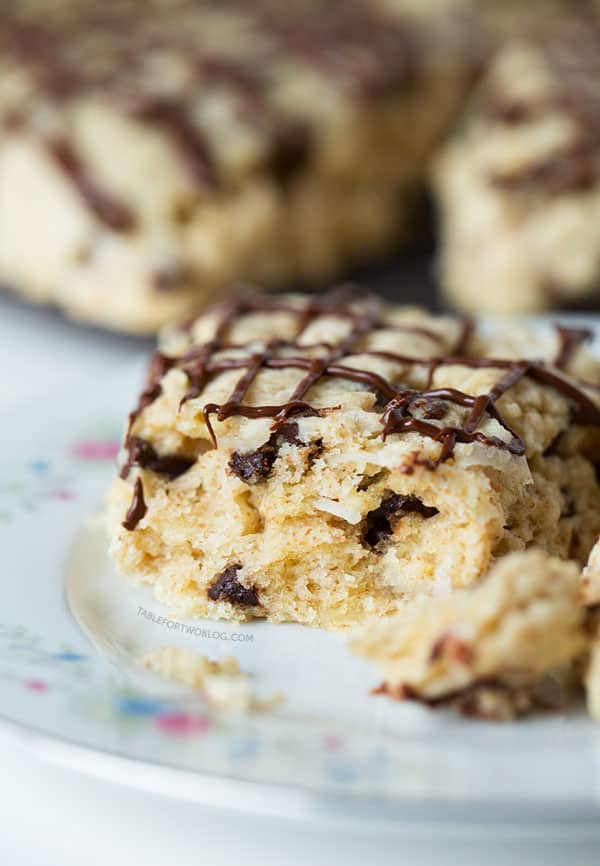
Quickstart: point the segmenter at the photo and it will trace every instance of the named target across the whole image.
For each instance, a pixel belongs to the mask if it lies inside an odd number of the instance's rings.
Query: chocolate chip
[[[508,125],[515,125],[527,122],[531,116],[531,111],[530,106],[523,104],[515,103],[509,104],[505,104],[500,112],[498,112],[498,118],[504,123]]]
[[[371,486],[384,478],[388,474],[387,470],[384,469],[379,471],[373,475],[363,475],[360,481],[357,486],[356,490],[362,491],[366,490]]]
[[[306,168],[309,162],[313,148],[313,140],[311,131],[305,122],[291,122],[283,125],[275,131],[274,139],[268,163],[268,169],[277,182],[284,188],[292,181]]]
[[[245,452],[234,451],[228,464],[232,473],[246,484],[253,485],[265,479],[270,475],[273,465],[279,454],[279,450],[285,442],[298,447],[306,447],[306,443],[301,440],[298,435],[298,426],[296,422],[290,422],[282,425],[276,429],[266,443],[253,451]],[[318,439],[308,444],[308,460],[310,464],[322,452],[322,440]]]
[[[560,515],[561,519],[574,517],[577,513],[577,508],[576,499],[572,491],[566,488],[561,488],[562,502],[562,507]]]
[[[244,587],[237,579],[237,573],[242,567],[239,563],[226,568],[214,581],[208,589],[207,593],[209,598],[214,601],[225,601],[242,606],[257,606],[260,604],[257,592],[255,587]]]
[[[299,437],[299,428],[297,422],[288,422],[277,428],[275,436],[270,438],[276,438],[278,446],[285,442],[297,446],[301,446],[305,444]]]
[[[546,449],[543,453],[543,456],[546,457],[555,456],[560,454],[560,448],[562,444],[565,437],[565,431],[560,431],[554,438]]]
[[[254,451],[244,452],[234,451],[229,461],[228,465],[232,473],[245,483],[249,485],[253,485],[267,478],[271,471],[277,456],[277,452],[275,447],[269,443],[267,443]]]
[[[190,279],[190,275],[187,268],[178,262],[165,266],[154,271],[151,277],[152,285],[155,290],[160,293],[167,293],[177,291],[186,287]]]
[[[307,460],[309,465],[312,466],[315,460],[319,458],[323,452],[323,440],[320,438],[310,442],[308,446]]]
[[[410,513],[416,513],[427,519],[440,513],[436,508],[427,506],[417,497],[413,495],[405,495],[389,493],[382,501],[379,507],[369,512],[366,517],[363,533],[363,540],[371,547],[376,547],[378,543],[387,538],[393,533],[395,526],[404,515]]]
[[[372,411],[383,413],[387,407],[390,402],[389,396],[385,394],[378,390],[375,390],[375,401],[372,407]]]
[[[307,443],[299,438],[299,430],[297,422],[288,422],[277,429],[269,441],[269,444],[274,444],[277,450],[285,443],[299,447],[304,447],[308,448],[307,460],[310,465],[320,456],[323,450],[323,442],[322,438],[315,439]]]
[[[186,472],[194,463],[194,459],[179,455],[158,455],[151,443],[138,436],[130,436],[127,443],[128,458],[120,473],[122,478],[126,478],[132,466],[138,466],[152,471],[173,480]]]
[[[422,417],[429,420],[441,420],[446,417],[448,410],[447,404],[441,400],[439,400],[432,398],[426,398],[420,401],[413,401],[413,408],[416,407],[420,409]]]

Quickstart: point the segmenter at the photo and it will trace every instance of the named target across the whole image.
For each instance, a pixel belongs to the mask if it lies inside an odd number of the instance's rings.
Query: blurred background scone
[[[441,280],[452,304],[468,311],[502,313],[538,311],[557,306],[599,305],[600,295],[600,22],[588,3],[584,13],[534,18],[528,27],[507,39],[474,96],[468,116],[454,139],[443,148],[434,170],[434,186],[441,213]]]
[[[456,115],[473,74],[472,30],[463,25],[464,3],[449,1],[431,6],[399,0],[353,0],[341,3],[294,2],[200,3],[189,0],[107,0],[100,4],[87,1],[7,0],[0,11],[0,282],[32,300],[57,304],[73,317],[119,329],[146,333],[202,304],[239,277],[271,284],[320,279],[346,264],[380,252],[409,233],[415,221],[415,197],[431,152]]]

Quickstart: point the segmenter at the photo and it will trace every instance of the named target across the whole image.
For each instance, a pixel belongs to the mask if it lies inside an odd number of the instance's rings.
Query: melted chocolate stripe
[[[74,186],[83,202],[96,216],[100,221],[113,230],[119,232],[126,232],[132,230],[135,226],[135,218],[129,207],[97,186],[95,182],[89,177],[79,156],[66,140],[59,139],[46,142],[46,148],[55,163]]]
[[[561,376],[539,365],[531,365],[528,374],[534,379],[553,388],[563,395],[572,405],[573,422],[583,426],[600,426],[600,408],[579,388]]]
[[[554,366],[561,370],[565,370],[569,364],[577,350],[586,342],[591,341],[594,337],[594,333],[588,329],[582,329],[568,328],[557,324],[556,329],[559,339],[559,348],[554,362]]]
[[[571,403],[573,423],[600,427],[600,410],[579,386],[540,362],[491,358],[472,358],[455,355],[425,359],[384,351],[361,349],[359,344],[364,337],[387,324],[382,321],[380,304],[372,301],[358,308],[348,307],[348,287],[342,291],[307,301],[303,305],[262,298],[231,299],[220,307],[221,317],[213,340],[191,350],[175,361],[188,377],[191,386],[181,402],[200,396],[211,378],[228,370],[244,370],[229,398],[222,404],[208,403],[201,409],[213,445],[218,445],[211,418],[215,416],[221,422],[232,416],[273,419],[272,431],[276,431],[292,415],[323,416],[339,407],[316,408],[304,399],[309,390],[327,376],[361,383],[385,400],[381,421],[383,439],[392,434],[415,432],[441,444],[437,459],[415,460],[415,464],[432,469],[452,457],[456,444],[476,442],[521,456],[525,453],[525,444],[503,417],[497,405],[498,400],[527,376],[560,392]],[[244,358],[215,358],[214,354],[228,348],[247,348],[252,345],[227,341],[230,329],[240,316],[259,311],[285,312],[298,316],[295,340],[275,339],[265,344],[262,350]],[[427,387],[423,390],[401,389],[379,374],[339,362],[354,353],[380,357],[408,365],[422,365],[429,368]],[[276,405],[252,406],[242,403],[261,368],[302,370],[306,372],[286,402]],[[276,350],[283,348],[307,350],[297,341],[315,319],[333,314],[351,322],[350,332],[336,343],[317,343],[310,346],[326,349],[321,357],[276,356]],[[454,388],[433,388],[435,371],[443,365],[459,365],[477,369],[496,369],[504,372],[488,393],[471,395]],[[438,426],[430,420],[441,420],[446,412],[438,412],[427,420],[416,417],[412,411],[428,404],[450,404],[470,410],[463,426]],[[473,323],[465,320],[452,353],[465,349],[472,334]],[[478,429],[486,418],[495,420],[509,438],[485,434]],[[565,332],[566,354],[575,349],[588,334]],[[415,333],[434,333],[416,326]],[[413,331],[408,324],[402,330]]]
[[[189,166],[190,172],[195,181],[202,186],[215,186],[217,182],[217,175],[214,161],[208,141],[202,133],[189,119],[185,106],[165,100],[156,99],[144,103],[133,112],[135,117],[148,124],[158,126],[168,134],[170,139],[179,151],[185,164]]]
[[[136,407],[129,415],[125,443],[128,454],[126,462],[122,468],[120,474],[123,478],[127,477],[133,463],[131,450],[132,430],[137,419],[147,406],[151,405],[162,393],[161,381],[164,376],[176,363],[176,359],[168,357],[159,352],[155,352],[151,359],[146,380],[145,387],[140,396]]]
[[[132,500],[122,525],[128,531],[134,531],[147,512],[147,508],[144,497],[143,485],[141,479],[137,478],[134,485]]]

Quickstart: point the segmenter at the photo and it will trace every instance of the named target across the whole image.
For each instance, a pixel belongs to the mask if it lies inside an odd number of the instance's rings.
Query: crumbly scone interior
[[[272,301],[252,300],[221,307],[166,337],[151,370],[150,381],[127,431],[122,473],[109,494],[111,551],[121,572],[132,580],[151,583],[162,602],[189,614],[239,620],[257,616],[336,628],[357,623],[370,614],[387,615],[403,600],[421,593],[443,595],[477,581],[498,557],[536,545],[557,556],[585,560],[600,529],[600,495],[592,461],[598,450],[594,435],[572,424],[578,399],[595,415],[594,392],[584,392],[561,370],[552,385],[524,372],[510,360],[480,364],[468,354],[469,331],[463,321],[407,308],[381,306],[375,301],[291,296]],[[565,363],[592,365],[575,339]],[[491,405],[486,399],[509,375],[516,379]],[[469,417],[480,395],[487,408],[470,429]],[[560,352],[559,340],[544,347],[550,361]],[[456,431],[457,440],[443,460],[449,430]],[[561,392],[560,383],[572,383],[576,397]],[[262,417],[250,407],[275,407]],[[303,392],[291,410],[289,403],[298,388]],[[315,383],[303,389],[311,369]],[[403,405],[392,394],[410,395]]]

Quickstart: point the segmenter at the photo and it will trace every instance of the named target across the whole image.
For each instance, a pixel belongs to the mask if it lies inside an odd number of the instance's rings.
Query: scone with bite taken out
[[[241,621],[256,617],[335,628],[358,624],[371,615],[386,616],[415,595],[444,595],[477,582],[500,557],[536,546],[552,556],[584,562],[600,530],[600,491],[594,465],[600,460],[600,366],[584,348],[585,332],[562,329],[548,336],[504,335],[482,339],[469,321],[389,304],[343,287],[321,296],[288,295],[269,298],[253,295],[232,299],[165,335],[150,365],[146,385],[128,421],[119,474],[109,493],[110,550],[120,572],[132,582],[152,585],[159,600],[181,614]]]

